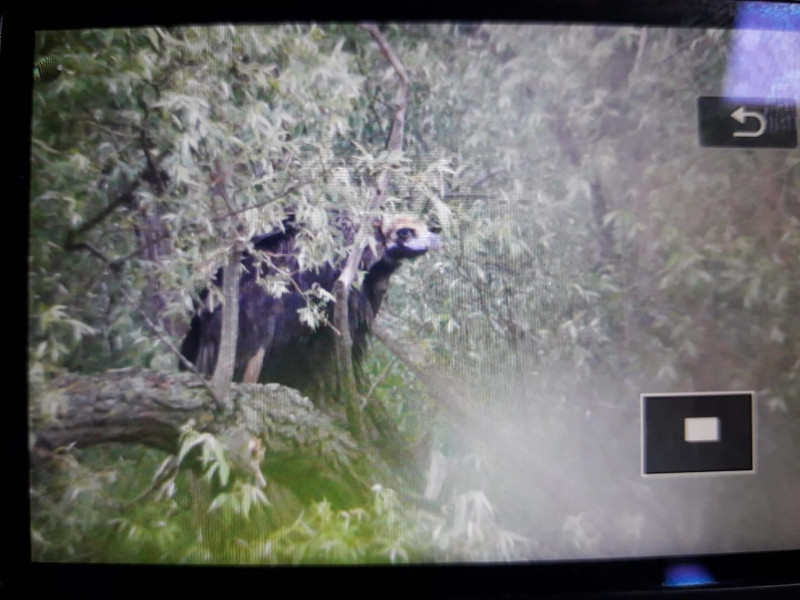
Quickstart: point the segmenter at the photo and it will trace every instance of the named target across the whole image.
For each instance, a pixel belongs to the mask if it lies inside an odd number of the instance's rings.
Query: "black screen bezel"
[[[311,596],[320,585],[325,593],[370,597],[386,593],[420,596],[473,597],[516,595],[631,597],[800,597],[800,550],[774,552],[531,563],[504,565],[427,565],[395,567],[359,566],[337,567],[200,567],[121,565],[43,564],[30,562],[27,397],[13,392],[27,390],[27,366],[6,370],[13,383],[2,422],[7,470],[5,481],[7,508],[0,578],[0,590],[31,597],[35,593],[89,597],[152,593],[221,594],[237,589],[251,594],[294,590]],[[12,242],[6,255],[15,275],[19,267],[21,287],[27,290],[26,252],[28,240],[26,202],[30,179],[31,66],[33,62],[33,37],[35,30],[242,22],[259,23],[283,20],[307,20],[312,15],[270,5],[269,11],[239,7],[173,8],[136,6],[126,12],[111,5],[92,9],[70,7],[9,9],[3,16],[0,61],[3,85],[2,110],[6,164],[7,210],[18,211],[25,226],[5,235]],[[734,27],[738,1],[693,1],[665,2],[578,0],[563,0],[541,4],[493,6],[489,15],[485,5],[461,6],[457,15],[429,6],[421,10],[406,3],[392,14],[379,14],[375,9],[358,11],[339,6],[314,7],[314,20],[413,19],[523,19],[538,22]],[[662,586],[665,568],[678,563],[702,563],[720,583],[701,589],[667,589]],[[27,311],[27,302],[19,309]]]

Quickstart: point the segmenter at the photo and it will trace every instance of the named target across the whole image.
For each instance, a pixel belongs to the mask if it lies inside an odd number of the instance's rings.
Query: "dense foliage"
[[[437,414],[428,391],[392,353],[377,344],[366,368],[377,396],[412,447],[428,445],[452,464],[436,508],[421,508],[379,484],[370,503],[289,494],[223,478],[225,452],[211,453],[198,472],[182,471],[159,497],[137,500],[166,455],[134,446],[64,450],[33,483],[33,559],[188,562],[381,562],[589,555],[603,548],[625,552],[639,542],[645,516],[688,548],[699,549],[690,519],[673,527],[667,509],[653,508],[653,488],[631,484],[631,504],[617,511],[604,483],[622,463],[633,480],[639,457],[602,441],[610,429],[628,423],[620,438],[638,449],[638,394],[643,391],[753,389],[765,403],[764,423],[775,428],[773,451],[797,437],[800,357],[800,159],[797,151],[718,151],[697,145],[695,105],[698,94],[798,96],[789,77],[775,78],[770,90],[755,67],[730,81],[736,43],[763,44],[765,33],[558,26],[407,24],[382,28],[412,82],[404,152],[386,153],[395,82],[394,73],[367,33],[349,24],[40,32],[36,56],[56,56],[64,68],[57,81],[35,85],[32,153],[29,344],[32,412],[43,409],[35,392],[62,371],[97,372],[132,365],[175,371],[178,360],[146,322],[155,322],[162,337],[179,346],[198,295],[235,243],[274,228],[291,212],[303,227],[301,265],[310,269],[348,253],[331,222],[340,213],[363,215],[378,173],[391,169],[392,187],[379,212],[410,212],[441,228],[446,249],[405,266],[394,278],[387,309],[430,364],[466,383],[459,401],[502,434],[473,426],[458,430]],[[325,296],[310,296],[301,318],[323,328]],[[781,57],[800,75],[798,40],[786,36]],[[288,286],[288,273],[264,283],[276,295]],[[569,451],[558,444],[576,430],[581,441]],[[779,480],[778,468],[763,475],[767,486]],[[765,511],[781,509],[756,496]],[[510,485],[520,472],[528,483]],[[587,488],[604,490],[585,499]]]

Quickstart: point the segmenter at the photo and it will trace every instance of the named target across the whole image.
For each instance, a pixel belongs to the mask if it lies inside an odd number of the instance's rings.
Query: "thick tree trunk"
[[[223,269],[223,294],[222,323],[217,363],[211,383],[221,411],[226,412],[231,409],[230,390],[233,379],[238,338],[239,306],[239,290],[240,280],[239,271],[242,255],[242,249],[235,247],[230,250],[227,263]]]
[[[245,438],[264,450],[262,467],[269,482],[272,472],[286,474],[285,464],[298,465],[326,484],[326,493],[352,499],[369,497],[371,487],[377,483],[401,491],[408,491],[410,483],[382,459],[377,449],[361,446],[330,417],[316,410],[311,402],[296,391],[277,384],[255,385],[234,384],[231,389],[232,410],[222,418],[216,415],[207,390],[191,373],[169,374],[140,369],[123,369],[92,376],[70,374],[58,378],[42,389],[33,391],[31,405],[39,409],[32,421],[33,467],[58,448],[91,446],[110,443],[140,444],[176,454],[180,448],[182,428],[189,424],[197,431],[213,433],[223,442],[234,465],[238,462],[233,454],[252,445],[241,441]],[[299,476],[279,482],[286,488],[306,486],[308,482]]]

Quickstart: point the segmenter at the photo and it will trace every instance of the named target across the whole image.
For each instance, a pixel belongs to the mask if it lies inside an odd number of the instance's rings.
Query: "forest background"
[[[64,69],[55,81],[34,85],[29,274],[29,370],[32,464],[32,551],[34,560],[191,563],[406,562],[527,559],[789,548],[798,540],[800,479],[785,476],[800,460],[800,154],[795,150],[719,150],[698,146],[695,102],[700,94],[800,98],[800,42],[795,34],[759,31],[419,23],[381,26],[381,34],[407,72],[409,87],[403,151],[387,151],[398,83],[396,73],[367,31],[349,24],[157,28],[39,32],[36,57],[55,56]],[[345,425],[290,392],[261,386],[233,388],[242,408],[231,424],[210,410],[205,388],[190,374],[178,375],[176,354],[198,297],[236,243],[270,230],[291,212],[304,229],[303,260],[309,269],[348,254],[331,223],[333,213],[367,214],[379,174],[391,173],[391,186],[377,214],[412,213],[439,229],[445,248],[403,266],[394,277],[365,368],[370,382],[362,401],[390,419],[392,437],[356,442]],[[729,390],[755,390],[759,407],[759,471],[746,477],[659,481],[640,479],[639,393]],[[321,328],[319,305],[326,299],[310,298],[304,318]],[[740,61],[741,52],[763,49],[761,61]],[[255,438],[264,455],[243,452]],[[141,425],[152,415],[161,429]],[[110,426],[107,414],[126,416]]]

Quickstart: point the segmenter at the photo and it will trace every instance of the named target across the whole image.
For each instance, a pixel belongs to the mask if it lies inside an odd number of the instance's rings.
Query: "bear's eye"
[[[404,241],[414,236],[415,234],[412,228],[405,227],[397,230],[396,232],[397,238]]]

